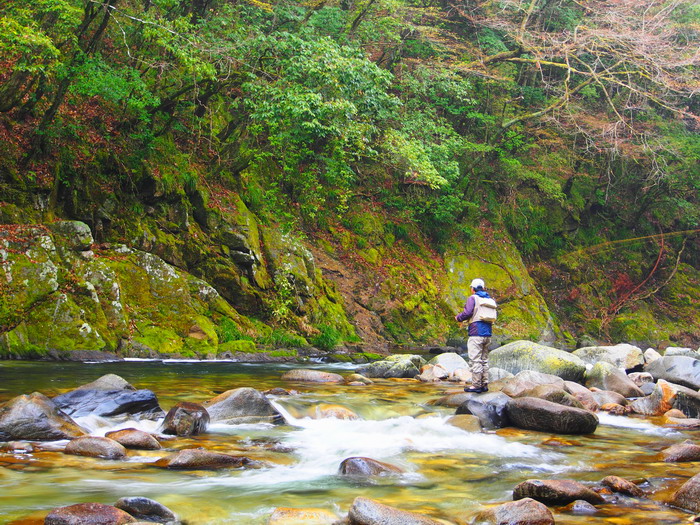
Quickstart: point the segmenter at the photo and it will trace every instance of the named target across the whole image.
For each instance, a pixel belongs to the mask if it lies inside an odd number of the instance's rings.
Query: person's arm
[[[459,322],[465,321],[471,318],[474,312],[475,304],[475,300],[473,296],[470,296],[468,299],[463,311],[454,318]]]

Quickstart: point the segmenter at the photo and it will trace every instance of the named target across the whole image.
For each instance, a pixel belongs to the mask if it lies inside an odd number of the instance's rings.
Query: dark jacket
[[[473,316],[476,303],[474,298],[474,294],[482,298],[490,298],[489,294],[483,290],[479,290],[469,297],[463,311],[456,316],[456,320],[460,322],[467,321]],[[484,321],[477,321],[468,325],[468,336],[492,337],[492,323]]]

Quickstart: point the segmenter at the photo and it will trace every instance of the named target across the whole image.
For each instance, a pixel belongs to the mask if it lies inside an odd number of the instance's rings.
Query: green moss
[[[295,349],[277,349],[279,350],[274,350],[270,352],[269,353],[270,356],[275,357],[297,357],[299,352]]]
[[[138,334],[133,339],[138,342],[160,354],[181,354],[183,350],[184,344],[183,338],[172,330],[167,328],[146,324],[142,324],[138,329]]]
[[[256,353],[262,351],[259,350],[254,342],[249,340],[231,340],[233,341],[228,341],[221,344],[218,347],[217,353],[220,354],[228,352],[233,353],[241,352],[242,353]]]
[[[383,360],[386,356],[379,354],[368,352],[361,352],[354,355],[359,356],[360,356],[370,362],[375,361]]]
[[[353,362],[353,357],[347,354],[332,354],[328,356],[328,358],[336,362]]]

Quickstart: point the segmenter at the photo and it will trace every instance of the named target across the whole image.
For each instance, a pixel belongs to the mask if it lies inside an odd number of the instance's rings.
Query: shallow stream
[[[264,524],[275,507],[322,508],[343,516],[356,496],[369,497],[390,505],[464,525],[484,506],[512,500],[512,487],[527,479],[569,478],[592,484],[611,474],[643,482],[648,499],[635,499],[616,496],[593,516],[579,516],[554,508],[556,524],[675,524],[692,522],[693,515],[663,504],[672,492],[700,469],[697,463],[668,464],[660,461],[658,451],[686,439],[695,439],[697,433],[664,428],[646,419],[599,414],[601,424],[591,436],[559,436],[510,428],[488,433],[469,433],[445,423],[455,410],[433,406],[428,403],[448,393],[461,392],[459,385],[425,384],[409,380],[386,380],[367,386],[291,383],[279,379],[285,371],[301,365],[246,364],[227,362],[133,362],[79,363],[0,362],[0,403],[35,390],[52,397],[110,373],[118,374],[136,387],[155,391],[165,411],[179,401],[201,402],[232,388],[251,387],[261,390],[277,387],[299,391],[295,396],[270,396],[290,425],[211,425],[206,435],[164,442],[164,451],[129,451],[128,461],[113,461],[65,455],[61,452],[64,442],[46,445],[33,454],[0,454],[0,523],[22,524],[39,523],[50,509],[81,502],[113,503],[123,496],[146,496],[168,506],[190,525]],[[171,451],[194,446],[249,457],[265,465],[260,469],[182,472],[157,469],[149,464]],[[336,475],[342,459],[362,455],[400,466],[406,473],[398,477],[367,481],[350,480]],[[119,427],[156,431],[157,422],[112,421],[94,417],[75,420],[96,436]],[[360,420],[314,419],[318,406],[323,404],[340,405],[360,415]],[[303,365],[343,374],[351,373],[354,365]]]

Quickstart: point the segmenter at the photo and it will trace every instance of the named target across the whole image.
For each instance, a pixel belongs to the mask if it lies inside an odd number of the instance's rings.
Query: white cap
[[[478,289],[480,287],[485,288],[485,284],[483,280],[479,278],[475,278],[477,279],[473,279],[470,285],[470,287],[474,289]]]

